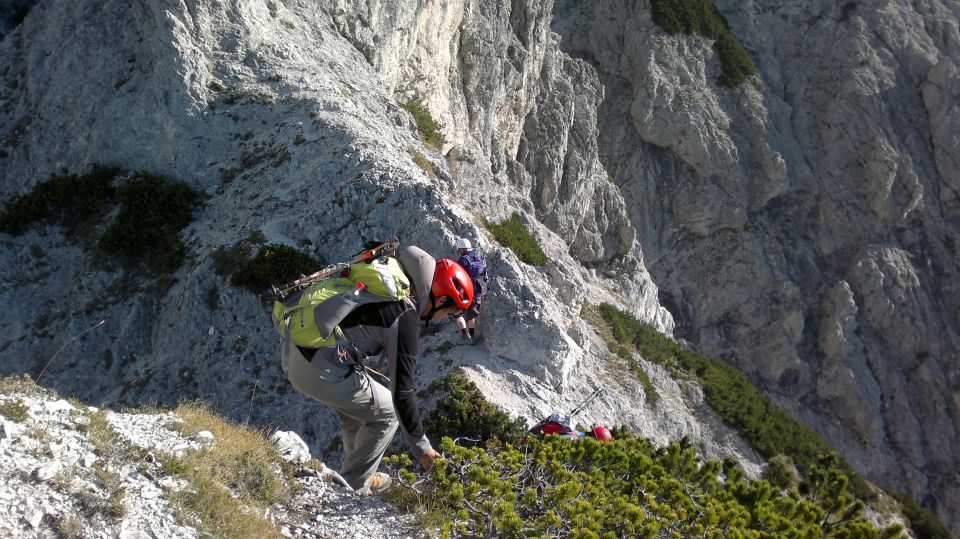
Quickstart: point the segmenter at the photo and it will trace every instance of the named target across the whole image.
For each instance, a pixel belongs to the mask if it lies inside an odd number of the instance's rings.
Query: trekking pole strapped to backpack
[[[332,266],[277,289],[272,314],[274,325],[279,333],[293,344],[309,348],[321,348],[335,345],[339,322],[361,304],[404,300],[411,293],[411,283],[396,258],[384,255],[396,247],[395,240],[359,253],[351,262]],[[339,271],[331,271],[332,268],[343,268]]]
[[[574,416],[580,412],[591,402],[601,395],[606,387],[602,386],[596,389],[582,402],[575,408],[570,412],[570,416]]]
[[[364,262],[369,262],[381,256],[387,256],[399,249],[399,240],[395,236],[387,241],[372,248],[363,250],[349,261],[328,266],[310,275],[304,276],[281,286],[272,286],[274,298],[279,301],[283,300],[291,293],[304,289],[311,284],[330,278],[347,270],[354,264]]]

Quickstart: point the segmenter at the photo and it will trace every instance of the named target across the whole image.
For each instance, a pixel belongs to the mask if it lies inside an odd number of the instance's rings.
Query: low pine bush
[[[482,442],[494,440],[517,444],[526,433],[526,424],[519,420],[511,419],[509,415],[485,399],[477,387],[460,371],[455,371],[446,377],[435,382],[428,390],[441,392],[443,397],[439,399],[434,410],[425,422],[428,437],[433,440],[438,440],[443,436],[451,436],[455,438],[463,438],[463,445],[469,445],[471,440]]]
[[[659,399],[659,395],[650,377],[635,358],[634,353],[634,347],[628,343],[627,345],[622,344],[615,339],[612,331],[601,315],[598,307],[585,304],[580,313],[582,318],[592,324],[597,332],[605,341],[612,354],[609,360],[619,368],[628,370],[643,388],[646,402],[651,408],[655,407]]]
[[[863,503],[849,492],[849,479],[833,456],[816,459],[803,479],[790,476],[790,459],[781,459],[782,467],[768,474],[779,482],[746,479],[742,469],[733,461],[703,461],[686,438],[660,448],[620,427],[613,429],[614,440],[604,443],[591,438],[576,441],[554,435],[522,437],[527,429],[488,402],[461,372],[455,372],[427,390],[441,392],[433,415],[425,420],[431,440],[442,439],[438,448],[442,455],[429,475],[417,472],[407,454],[388,457],[388,464],[396,467],[399,486],[386,498],[417,515],[422,526],[438,531],[441,537],[557,537],[602,538],[633,537],[786,537],[887,538],[902,537],[902,525],[878,529],[863,518]]]
[[[900,502],[902,509],[904,515],[910,528],[919,539],[952,539],[952,536],[948,528],[938,519],[934,513],[919,504],[904,494],[898,494],[894,497]]]
[[[427,105],[418,100],[412,100],[405,103],[401,103],[400,106],[411,113],[416,123],[421,139],[428,145],[434,147],[438,147],[447,142],[442,132],[444,126],[434,120]]]
[[[761,455],[771,460],[765,473],[774,484],[783,487],[794,483],[791,477],[794,464],[799,472],[802,490],[804,481],[810,483],[811,474],[821,473],[826,461],[843,477],[844,487],[861,500],[872,501],[876,498],[875,488],[853,470],[851,466],[836,454],[835,450],[816,433],[761,394],[741,371],[721,360],[707,357],[689,350],[661,334],[653,327],[608,304],[601,304],[597,309],[617,340],[635,347],[644,358],[664,365],[671,369],[676,377],[695,377],[703,387],[706,400],[721,416],[725,422],[740,433]],[[914,532],[921,538],[936,538],[949,537],[943,524],[930,512],[906,497],[898,496],[902,509]]]
[[[733,87],[738,86],[756,71],[755,65],[744,48],[731,33],[725,20],[709,0],[651,0],[652,20],[669,34],[696,34],[714,40],[714,47],[721,63],[721,74],[718,81],[722,86]]]
[[[486,223],[487,227],[495,237],[499,243],[508,247],[525,263],[536,266],[542,266],[548,261],[546,256],[536,241],[524,226],[518,215],[514,214],[510,219],[500,223]]]
[[[236,286],[242,286],[255,293],[259,294],[269,289],[271,285],[287,283],[301,276],[315,272],[322,267],[322,262],[292,247],[280,244],[271,243],[261,247],[253,258],[242,260],[231,278],[231,285]]]
[[[99,219],[107,212],[116,195],[113,183],[120,173],[119,169],[108,167],[96,167],[89,173],[82,175],[67,174],[54,176],[48,180],[37,184],[31,192],[20,196],[7,203],[0,217],[0,232],[16,235],[24,233],[33,222],[48,222],[63,226],[68,233],[74,232],[80,225]]]
[[[823,455],[833,453],[833,449],[818,435],[760,393],[741,371],[721,360],[710,358],[686,349],[657,331],[654,327],[639,320],[609,304],[600,304],[600,314],[618,341],[630,344],[647,360],[666,366],[678,377],[694,377],[702,385],[708,404],[718,412],[727,424],[736,429],[764,458],[772,458],[778,455],[788,455],[803,473]],[[867,495],[868,489],[864,489],[863,494]]]
[[[32,191],[9,202],[0,216],[0,231],[15,235],[22,234],[33,222],[49,222],[63,226],[68,234],[84,229],[92,233],[97,223],[119,202],[121,210],[96,241],[96,247],[100,252],[119,258],[127,267],[142,264],[154,274],[170,273],[178,268],[184,259],[186,251],[179,238],[180,231],[189,224],[199,196],[185,184],[142,172],[138,173],[125,185],[117,187],[113,184],[125,174],[119,169],[111,167],[96,167],[90,172],[80,176],[68,174],[54,177],[37,185]]]
[[[400,482],[410,488],[416,481],[420,500],[430,504],[433,522],[442,537],[849,537],[877,538],[901,536],[902,526],[876,529],[861,516],[863,506],[847,491],[846,477],[837,468],[824,464],[798,489],[782,492],[763,480],[747,480],[738,467],[721,461],[702,461],[693,448],[678,441],[657,450],[649,441],[618,431],[618,438],[606,443],[590,439],[573,441],[553,435],[529,440],[523,447],[506,444],[464,447],[445,437],[439,447],[444,457],[435,463],[435,472],[424,481],[406,467],[399,472]]]
[[[179,238],[179,232],[190,223],[198,195],[185,184],[146,173],[138,173],[133,180],[119,188],[120,212],[104,232],[98,243],[98,248],[102,251],[116,256],[128,265],[134,265],[142,261],[155,273],[173,272],[183,261],[186,251]]]

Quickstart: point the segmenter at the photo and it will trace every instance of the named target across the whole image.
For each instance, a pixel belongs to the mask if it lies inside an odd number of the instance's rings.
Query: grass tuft
[[[411,156],[414,163],[422,170],[426,173],[429,178],[434,178],[436,174],[432,165],[424,156],[411,146],[412,147],[408,147],[408,152]]]
[[[176,415],[184,421],[176,426],[183,434],[192,435],[201,430],[211,431],[215,437],[213,443],[198,450],[179,457],[166,456],[162,465],[166,472],[178,475],[189,483],[189,487],[172,494],[174,500],[185,516],[192,516],[202,533],[229,538],[279,537],[279,531],[266,515],[270,505],[286,503],[292,496],[295,483],[292,476],[292,470],[261,432],[228,422],[199,404],[182,404],[176,410]]]
[[[0,403],[0,416],[4,417],[8,420],[17,423],[22,423],[26,421],[28,417],[28,409],[19,398],[13,400]]]

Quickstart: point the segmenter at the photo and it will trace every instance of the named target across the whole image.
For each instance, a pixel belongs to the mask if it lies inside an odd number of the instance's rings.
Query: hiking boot
[[[467,342],[469,342],[472,340],[472,336],[469,332],[468,329],[462,329],[461,331],[462,339]]]
[[[392,484],[392,479],[388,474],[381,472],[376,472],[366,481],[363,488],[357,492],[361,494],[379,494],[387,490]]]
[[[469,335],[472,338],[476,337],[475,336],[475,328],[470,328],[468,329]]]

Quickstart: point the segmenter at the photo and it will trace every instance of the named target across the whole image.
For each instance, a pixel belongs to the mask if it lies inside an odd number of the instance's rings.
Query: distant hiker
[[[528,434],[543,436],[551,434],[574,440],[581,440],[588,436],[601,441],[609,441],[613,439],[610,430],[604,426],[595,426],[586,432],[577,430],[574,426],[573,417],[583,410],[606,390],[605,386],[600,386],[594,390],[569,413],[559,411],[553,413],[529,429]]]
[[[484,259],[474,250],[470,241],[465,238],[459,238],[456,245],[459,256],[458,264],[464,268],[471,279],[475,293],[473,303],[464,311],[462,316],[456,317],[457,324],[465,340],[472,340],[475,336],[476,320],[480,313],[480,305],[488,290],[488,284],[489,280]]]
[[[530,428],[529,433],[540,435],[554,434],[575,440],[581,440],[585,435],[585,433],[574,428],[571,415],[561,412],[555,412],[539,423]]]
[[[343,292],[324,297],[324,287],[307,288],[302,294],[313,294],[317,299],[306,303],[307,307],[290,307],[295,303],[303,305],[301,298],[291,297],[275,304],[275,317],[281,320],[277,327],[286,338],[282,359],[290,382],[298,391],[327,405],[336,412],[342,424],[344,454],[340,474],[352,488],[372,492],[383,491],[390,483],[390,476],[376,471],[398,425],[415,459],[425,469],[430,469],[438,455],[425,435],[415,396],[416,359],[419,354],[420,322],[458,314],[472,303],[474,293],[470,278],[462,268],[450,259],[435,260],[419,247],[410,246],[398,250],[397,258],[379,256],[368,263],[356,263],[325,287],[341,286]],[[377,353],[388,358],[390,378],[389,390],[366,372],[362,360]],[[361,282],[355,275],[366,271],[368,276]],[[377,266],[377,271],[367,270],[367,266]]]
[[[556,412],[529,429],[528,433],[544,436],[550,434],[554,434],[564,438],[575,440],[581,440],[588,437],[593,438],[599,441],[609,441],[613,439],[611,432],[606,426],[595,426],[585,432],[578,430],[573,426],[572,417],[568,414],[561,412]]]

